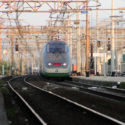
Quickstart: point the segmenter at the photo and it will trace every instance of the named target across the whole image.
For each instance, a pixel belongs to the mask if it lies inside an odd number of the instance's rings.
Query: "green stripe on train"
[[[45,73],[42,75],[46,76],[51,77],[69,77],[70,75],[70,73]]]

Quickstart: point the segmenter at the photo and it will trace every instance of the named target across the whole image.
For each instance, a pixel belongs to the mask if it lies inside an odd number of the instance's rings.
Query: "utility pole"
[[[1,48],[2,50],[1,41],[1,23],[0,26],[0,63],[1,61]]]
[[[64,26],[65,24],[65,43],[67,40],[67,23],[68,23],[66,19]]]
[[[17,70],[17,75],[20,75],[19,69],[20,71],[20,67],[19,63],[20,65],[19,53],[20,52],[16,52],[16,64],[17,62],[16,66]]]
[[[80,75],[81,73],[81,48],[80,35],[80,13],[77,13],[76,17],[76,21],[77,35],[77,75]],[[76,6],[78,7],[78,5]],[[78,8],[78,9],[79,9],[80,8]]]
[[[13,36],[10,36],[11,48],[11,75],[15,74],[14,73],[14,53],[13,46],[14,48],[13,40]]]
[[[86,77],[89,77],[89,24],[88,11],[88,0],[87,0],[86,5]]]
[[[115,74],[114,60],[115,58],[114,59],[115,53],[115,47],[114,34],[114,22],[115,24],[114,19],[114,0],[112,0],[112,35],[111,48],[111,72],[112,74],[110,75],[114,76]]]
[[[96,47],[96,51],[94,52],[98,53],[97,40],[98,42],[98,7],[96,7]],[[97,62],[98,58],[97,60],[98,57],[96,55],[95,60],[95,75],[97,75],[97,70],[98,72],[97,67]],[[98,5],[98,0],[96,0],[96,6]]]
[[[69,41],[70,49],[71,61],[71,70],[72,68],[72,18],[70,16],[70,26],[69,24],[70,28],[70,43]]]
[[[99,51],[98,48],[98,44],[97,46],[99,39],[99,20],[98,7],[98,1],[100,0],[96,0],[96,7],[97,5],[96,10],[96,52],[98,56]],[[100,57],[96,56],[95,59],[95,75],[99,75],[101,67],[100,64]]]
[[[103,67],[103,71],[104,73],[103,72],[105,78],[106,76],[106,55],[107,55],[106,51],[106,47],[107,43],[106,45],[107,41],[105,40],[103,46],[104,44],[104,55],[103,59],[104,57],[103,62],[104,66]],[[107,27],[106,25],[106,30],[104,31],[105,37],[107,40]]]
[[[67,19],[68,23],[67,35],[67,43],[69,46],[70,38],[70,19],[68,17],[68,21]]]

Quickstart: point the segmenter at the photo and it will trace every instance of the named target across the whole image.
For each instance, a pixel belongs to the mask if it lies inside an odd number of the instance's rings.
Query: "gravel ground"
[[[18,90],[25,98],[35,109],[49,125],[83,125],[81,124],[89,125],[93,124],[94,125],[111,125],[111,123],[105,121],[97,117],[93,117],[91,114],[86,112],[86,111],[68,104],[67,102],[63,101],[56,97],[56,98],[52,96],[47,94],[47,93],[39,91],[38,89],[33,89],[19,80],[12,84],[15,84],[15,88],[18,88]],[[46,84],[44,83],[43,83],[44,85]],[[22,88],[23,86],[23,90]]]
[[[6,82],[7,81],[11,78],[3,78],[2,83],[3,81],[2,86],[0,81],[1,88],[0,86],[0,88],[3,94],[4,100],[4,104],[6,111],[6,112],[8,119],[8,125],[39,125],[35,123],[37,123],[34,118],[33,120],[32,117],[31,113],[27,112],[27,109],[23,107],[25,106],[21,103],[20,102],[17,98],[9,88]]]
[[[102,97],[96,96],[86,93],[82,93],[77,90],[65,89],[67,88],[60,87],[57,85],[52,84],[48,83],[48,84],[41,82],[42,81],[38,78],[35,78],[30,81],[31,82],[32,82],[37,86],[42,87],[40,88],[46,89],[62,96],[66,97],[79,103],[98,111],[110,116],[119,120],[125,122],[125,103],[122,103],[108,99]],[[40,80],[37,82],[35,81]]]
[[[108,81],[113,82],[125,82],[125,77],[122,76],[121,78],[121,76],[117,77],[105,76],[107,77],[101,76],[92,76],[88,77],[82,76],[74,76],[71,78],[75,78],[83,80],[89,80],[102,81],[106,82],[106,81],[110,82]]]

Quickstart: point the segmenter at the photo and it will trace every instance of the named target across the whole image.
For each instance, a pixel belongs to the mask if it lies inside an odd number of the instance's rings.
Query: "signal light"
[[[111,49],[111,44],[107,44],[107,50],[110,51]]]
[[[97,47],[101,47],[101,41],[97,41]]]
[[[110,51],[111,49],[111,40],[112,39],[108,38],[107,49],[107,51]]]
[[[15,50],[18,51],[18,44],[15,45]]]

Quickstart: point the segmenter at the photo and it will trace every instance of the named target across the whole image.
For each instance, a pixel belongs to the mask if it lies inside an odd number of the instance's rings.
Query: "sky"
[[[23,23],[24,21],[23,25],[35,25],[33,26],[42,25],[47,25],[47,20],[49,20],[49,13],[22,13],[20,17],[20,19],[23,19]],[[104,18],[109,18],[111,15],[111,11],[100,11],[99,14],[99,19],[100,21],[106,19]],[[112,1],[113,0],[99,0],[99,1],[101,4],[100,8],[111,8],[112,4],[111,5]],[[94,12],[89,12],[90,24],[91,25],[95,25],[96,23],[96,11],[92,11]],[[115,8],[118,8],[125,7],[125,0],[114,0],[114,4]],[[95,0],[88,0],[90,1],[89,4],[90,6],[96,3],[93,1],[97,1]],[[81,14],[81,19],[85,18],[85,14]],[[115,15],[119,15],[119,11],[116,12],[115,10]],[[73,18],[75,18],[74,16]]]
[[[112,14],[111,10],[110,10],[106,11],[102,10],[104,11],[99,11],[99,21],[104,21],[102,20],[110,18],[111,14]],[[107,9],[105,8],[109,9],[110,8],[111,9],[112,7],[112,0],[99,0],[99,1],[101,4],[100,8],[104,8]],[[117,8],[121,8],[125,7],[125,0],[114,0],[114,8],[116,9]],[[96,12],[91,12],[89,13],[90,21],[90,25],[96,25]],[[118,12],[121,12],[119,11],[114,11],[114,15],[116,16],[120,16],[122,14]],[[125,13],[122,13],[124,17]]]

